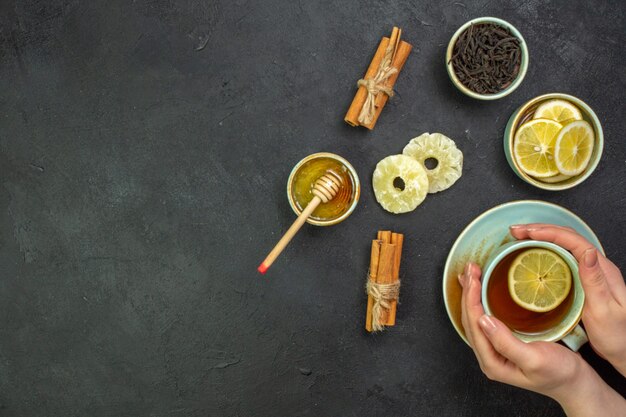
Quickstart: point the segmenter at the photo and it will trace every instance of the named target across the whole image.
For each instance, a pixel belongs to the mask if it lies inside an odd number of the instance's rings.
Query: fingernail
[[[583,255],[583,260],[585,267],[590,268],[596,266],[598,259],[597,253],[596,249],[592,248],[590,248],[585,251]]]
[[[462,274],[458,274],[457,278],[459,282],[462,287],[464,286],[464,275]]]
[[[514,225],[511,225],[510,228],[512,230],[517,230],[524,229],[526,226],[522,224],[518,224]]]
[[[479,318],[479,323],[482,329],[488,334],[493,334],[496,330],[497,329],[494,321],[488,315],[484,315]]]

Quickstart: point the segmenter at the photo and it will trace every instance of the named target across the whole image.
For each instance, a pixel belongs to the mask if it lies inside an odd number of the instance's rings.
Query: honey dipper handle
[[[320,204],[321,200],[319,196],[314,196],[314,197],[275,246],[257,269],[263,275],[288,244],[318,205]]]

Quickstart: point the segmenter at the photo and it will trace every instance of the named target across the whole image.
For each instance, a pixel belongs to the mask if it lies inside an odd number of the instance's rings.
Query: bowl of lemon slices
[[[596,168],[602,155],[604,140],[601,124],[594,111],[583,101],[573,96],[560,93],[552,93],[539,96],[525,103],[513,113],[506,126],[504,137],[504,149],[507,160],[514,172],[524,181],[541,189],[556,191],[572,188],[586,180]]]

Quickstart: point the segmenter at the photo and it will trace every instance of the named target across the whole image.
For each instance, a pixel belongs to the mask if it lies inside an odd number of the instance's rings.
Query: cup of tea
[[[561,341],[573,351],[577,351],[588,339],[586,333],[579,324],[584,303],[584,292],[579,278],[578,263],[571,253],[557,245],[548,242],[528,240],[521,240],[504,244],[494,251],[483,267],[482,290],[482,303],[486,313],[497,318],[510,328],[515,336],[524,342],[543,341],[551,342],[556,341]],[[509,271],[513,267],[533,269],[533,264],[520,263],[519,256],[523,253],[527,253],[531,249],[543,249],[551,252],[563,261],[557,263],[556,268],[568,268],[571,275],[571,284],[564,299],[555,307],[547,311],[535,311],[522,306],[512,297],[509,282]],[[546,252],[534,251],[538,255]],[[549,255],[547,259],[555,259]]]

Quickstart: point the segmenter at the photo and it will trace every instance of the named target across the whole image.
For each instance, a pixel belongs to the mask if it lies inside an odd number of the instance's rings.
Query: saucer
[[[461,294],[462,290],[457,278],[458,274],[462,273],[465,265],[470,260],[482,267],[493,251],[500,246],[515,239],[509,234],[509,226],[514,224],[545,223],[571,227],[597,247],[600,252],[605,253],[597,237],[585,222],[572,212],[556,204],[535,200],[522,200],[502,204],[485,211],[470,223],[461,233],[454,243],[446,260],[443,277],[443,291],[444,301],[448,315],[453,326],[462,339],[467,342],[461,322]]]

